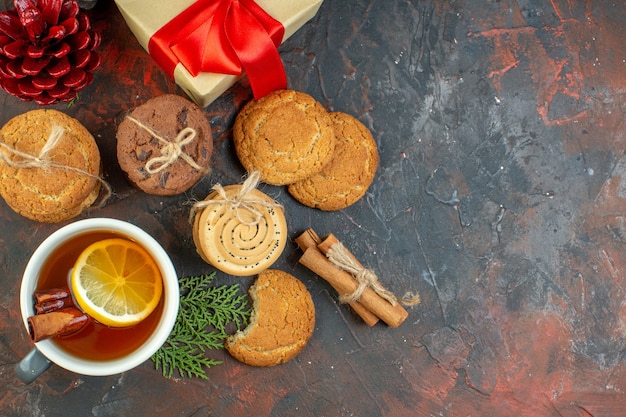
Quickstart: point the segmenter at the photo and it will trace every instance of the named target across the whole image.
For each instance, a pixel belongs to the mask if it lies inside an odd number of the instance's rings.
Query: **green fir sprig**
[[[164,344],[152,357],[156,369],[161,369],[164,377],[171,378],[175,369],[183,377],[197,377],[208,379],[206,369],[222,363],[206,356],[207,350],[223,348],[225,339],[229,336],[226,329],[232,322],[238,331],[247,325],[251,312],[246,295],[241,293],[238,284],[215,287],[210,286],[211,282],[215,276],[215,272],[208,275],[187,277],[179,279],[179,284],[181,292],[179,312],[173,330]]]

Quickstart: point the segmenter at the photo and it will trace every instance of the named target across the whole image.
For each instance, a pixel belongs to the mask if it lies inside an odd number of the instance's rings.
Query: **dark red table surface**
[[[618,0],[574,0],[355,1],[326,0],[316,17],[279,48],[291,87],[311,94],[330,110],[351,113],[371,129],[380,149],[380,164],[375,182],[361,202],[339,212],[322,212],[299,205],[283,188],[264,185],[260,188],[285,206],[291,241],[275,266],[299,277],[313,294],[317,317],[315,332],[306,349],[293,361],[271,368],[253,368],[235,361],[222,349],[208,354],[224,363],[208,370],[209,379],[164,378],[150,361],[124,374],[107,377],[79,376],[54,366],[31,385],[23,385],[13,374],[14,365],[32,346],[20,319],[18,298],[21,276],[30,255],[41,241],[64,224],[41,224],[20,217],[0,201],[0,414],[4,416],[555,416],[626,416],[626,55],[626,10]],[[101,0],[89,14],[104,40],[99,50],[105,60],[94,81],[71,107],[63,104],[51,106],[80,120],[94,134],[103,156],[105,177],[115,192],[105,206],[79,217],[107,216],[127,220],[151,232],[168,251],[180,276],[213,272],[196,254],[188,221],[189,201],[205,198],[214,183],[239,183],[244,172],[233,151],[231,129],[236,112],[252,97],[246,80],[237,84],[205,109],[214,129],[215,149],[212,173],[190,191],[174,198],[149,196],[131,187],[120,171],[115,154],[115,127],[126,111],[163,92],[184,95],[140,47],[111,0]],[[333,289],[297,262],[300,253],[292,239],[310,226],[321,234],[334,233],[395,292],[419,291],[423,299],[399,328],[365,326],[347,307],[338,303]],[[1,93],[0,122],[37,107]],[[244,292],[253,280],[218,273],[215,285],[240,282]]]

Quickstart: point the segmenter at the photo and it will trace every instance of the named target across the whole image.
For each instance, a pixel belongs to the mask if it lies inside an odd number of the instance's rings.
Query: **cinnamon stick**
[[[46,301],[34,304],[34,307],[36,314],[44,314],[55,311],[65,308],[69,307],[74,306],[74,302],[72,297],[64,297],[66,298],[61,298],[53,300]]]
[[[336,244],[338,244],[341,242],[331,233],[327,234],[323,240],[317,245],[318,249],[326,256],[331,247]],[[363,268],[363,266],[353,254],[346,248],[344,248],[346,253],[356,264]]]
[[[352,294],[359,286],[351,274],[338,268],[328,261],[325,255],[318,248],[307,248],[299,261],[299,262],[327,281],[341,294]],[[378,295],[370,288],[366,288],[363,292],[359,300],[361,304],[391,327],[397,327],[408,317],[408,312],[399,304],[393,305]]]
[[[333,264],[341,269],[346,263],[349,267],[346,271],[351,272],[363,273],[366,269],[358,260],[331,232],[324,239],[318,246],[318,248]],[[395,295],[383,287],[378,281],[377,277],[371,272],[370,278],[374,280],[368,285],[380,296],[385,299],[393,305],[395,305],[398,301]],[[353,265],[346,261],[345,257],[352,261]]]
[[[71,294],[69,288],[54,288],[52,289],[40,290],[35,292],[34,295],[35,302],[37,304],[56,300],[70,297],[71,299]]]
[[[69,335],[80,330],[88,324],[91,318],[75,307],[68,307],[63,309],[43,314],[31,316],[27,319],[30,334],[33,341],[36,342],[52,337],[57,336]]]
[[[304,252],[308,249],[316,250],[321,241],[320,237],[311,229],[309,229],[295,239],[296,242],[302,251]],[[360,316],[363,321],[370,327],[375,325],[379,320],[379,318],[365,307],[358,301],[354,301],[349,303],[348,303],[355,313]],[[341,294],[339,290],[333,286],[334,289]],[[327,260],[325,261],[329,263],[331,263]]]

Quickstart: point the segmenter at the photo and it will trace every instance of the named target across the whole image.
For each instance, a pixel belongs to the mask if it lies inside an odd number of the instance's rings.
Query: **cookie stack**
[[[194,206],[199,209],[193,218],[193,239],[198,253],[204,261],[229,274],[236,276],[247,276],[259,273],[271,266],[281,256],[287,241],[287,224],[282,206],[278,205],[267,195],[256,189],[245,190],[248,183],[228,185],[224,187],[218,186],[205,199]]]
[[[55,110],[38,109],[21,114],[8,121],[0,131],[0,194],[12,209],[23,216],[36,221],[52,223],[65,221],[77,216],[94,203],[98,196],[103,181],[99,177],[101,170],[100,154],[95,139],[83,125],[75,119]]]
[[[359,121],[349,114],[338,112],[329,112],[311,96],[294,90],[277,90],[258,100],[249,102],[237,116],[233,130],[233,136],[236,152],[241,163],[248,172],[259,171],[263,182],[274,185],[287,185],[289,193],[304,205],[326,211],[340,210],[353,204],[365,195],[375,176],[379,158],[376,143],[370,131]]]
[[[152,98],[136,108],[119,124],[117,132],[117,156],[121,169],[125,172],[130,183],[147,194],[170,196],[185,192],[199,181],[210,171],[209,167],[213,149],[213,142],[211,126],[203,109],[183,97],[171,94],[166,94]]]

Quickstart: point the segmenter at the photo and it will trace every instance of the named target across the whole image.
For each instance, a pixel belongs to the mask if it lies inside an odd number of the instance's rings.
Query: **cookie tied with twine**
[[[212,130],[204,110],[181,96],[166,94],[151,99],[135,109],[119,124],[117,132],[117,156],[120,166],[132,184],[146,193],[156,195],[175,195],[185,192],[210,172],[210,160],[213,149]]]
[[[100,177],[101,167],[100,153],[94,138],[80,122],[56,110],[38,109],[21,114],[8,121],[0,130],[0,194],[11,208],[22,216],[41,222],[61,222],[77,216],[96,201],[102,186],[106,192],[100,204],[104,203],[111,194],[110,186]]]
[[[128,116],[127,119],[134,123],[139,127],[150,133],[160,144],[159,151],[160,155],[152,157],[147,161],[144,167],[145,171],[150,175],[156,174],[166,169],[173,164],[180,160],[183,161],[196,170],[204,174],[209,172],[208,167],[203,167],[197,164],[193,158],[182,149],[192,143],[198,133],[193,128],[187,127],[180,131],[173,140],[169,140],[161,136],[151,128],[138,120]]]
[[[193,238],[198,254],[207,262],[223,272],[237,276],[247,276],[256,274],[269,268],[283,252],[287,239],[287,224],[282,206],[256,188],[260,180],[259,172],[253,172],[243,183],[224,186],[217,184],[213,186],[213,191],[202,201],[195,203],[191,210],[190,219],[193,225]]]

